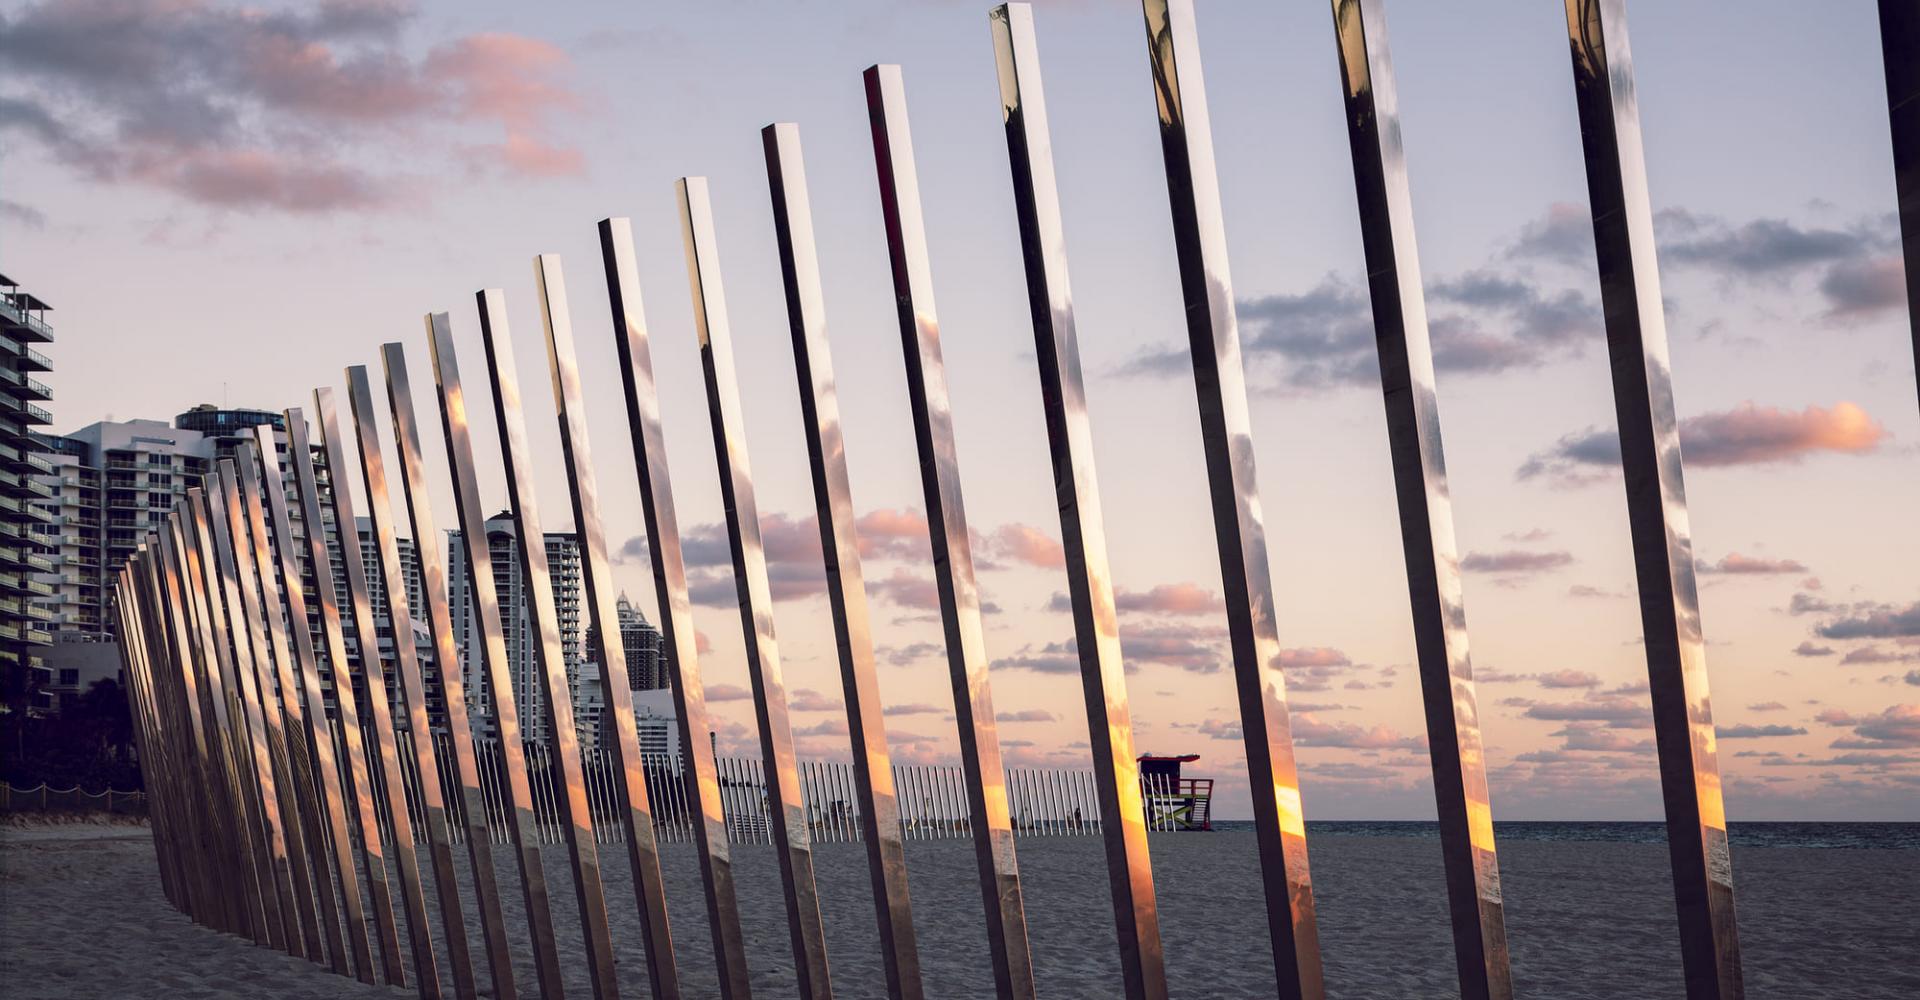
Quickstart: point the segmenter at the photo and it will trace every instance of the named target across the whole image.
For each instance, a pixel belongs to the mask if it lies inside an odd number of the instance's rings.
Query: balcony
[[[45,304],[25,293],[17,293],[0,297],[0,320],[8,321],[11,335],[24,340],[49,341],[53,340],[53,329],[36,313],[41,309],[46,308]]]

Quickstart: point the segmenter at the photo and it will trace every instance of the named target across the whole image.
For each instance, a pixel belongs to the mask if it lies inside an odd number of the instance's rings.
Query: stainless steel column
[[[401,483],[427,607],[427,622],[433,640],[441,698],[446,707],[452,759],[461,797],[464,836],[474,879],[475,899],[483,931],[483,942],[495,1000],[511,1000],[517,995],[488,823],[488,812],[469,718],[462,652],[453,639],[446,561],[429,496],[418,425],[404,352],[398,342],[382,345],[382,357],[398,455]]]
[[[518,709],[492,567],[485,513],[480,504],[465,398],[447,313],[431,314],[428,325],[443,430],[461,538],[481,648],[486,687],[491,696],[502,771],[507,779],[504,807],[512,812],[509,826],[523,888],[523,897],[541,996],[559,998],[564,992],[550,903],[540,851],[541,836],[533,805],[530,776],[518,718]]]
[[[280,948],[284,942],[273,878],[273,867],[249,755],[250,748],[224,623],[223,592],[210,533],[210,520],[203,487],[194,486],[187,491],[183,519],[190,618],[195,624],[205,670],[203,696],[211,703],[207,717],[214,719],[223,756],[229,827],[244,883],[243,908],[255,943]]]
[[[1016,208],[1065,556],[1092,755],[1106,829],[1105,846],[1124,990],[1129,998],[1165,998],[1167,988],[1154,885],[1139,792],[1138,769],[1083,379],[1048,123],[1031,5],[1017,2],[993,9],[991,23]]]
[[[1920,5],[1908,0],[1879,0],[1880,32],[1887,89],[1897,201],[1903,245],[1908,314],[1916,365],[1920,367]]]
[[[453,863],[451,831],[427,713],[426,694],[413,638],[413,619],[407,599],[406,568],[400,561],[382,449],[369,377],[365,366],[350,366],[346,371],[350,409],[356,434],[360,468],[382,587],[385,593],[390,631],[394,637],[394,660],[408,722],[408,734],[416,762],[419,800],[422,807],[448,959],[457,997],[467,1000],[476,995],[466,924]],[[457,660],[436,663],[442,676],[459,667]],[[346,483],[335,480],[336,495],[347,492]],[[416,539],[416,552],[434,539]]]
[[[1500,880],[1468,638],[1461,576],[1442,446],[1435,381],[1393,72],[1381,0],[1333,0],[1332,7],[1385,405],[1448,890],[1455,953],[1463,997],[1473,1000],[1504,1000],[1513,996]]]
[[[913,418],[969,800],[996,988],[1002,998],[1033,996],[1033,974],[1016,853],[1010,826],[978,592],[961,490],[948,396],[903,85],[898,65],[867,68],[864,78]]]
[[[853,757],[853,769],[889,996],[897,1000],[918,1000],[923,994],[900,822],[900,811],[887,742],[845,453],[798,125],[773,123],[762,130],[802,411]]]
[[[316,810],[325,820],[332,872],[337,888],[353,970],[361,982],[375,982],[368,925],[347,823],[347,809],[360,818],[361,801],[347,802],[357,792],[342,789],[338,759],[318,674],[317,655],[309,623],[298,550],[293,539],[287,493],[277,459],[273,430],[268,424],[256,427],[256,438],[262,458],[260,480],[256,482],[251,462],[242,465],[242,483],[256,534],[262,532],[260,502],[263,494],[272,517],[273,542],[288,612],[285,628],[292,638],[299,690],[304,700],[304,725],[307,754],[315,774]],[[270,629],[279,632],[278,617],[270,614]],[[320,599],[324,609],[332,600],[330,589]],[[278,603],[275,593],[266,594],[270,606]],[[289,449],[293,440],[292,421],[288,421]],[[332,893],[322,890],[323,903]],[[263,574],[263,579],[271,582],[272,574]]]
[[[800,997],[829,998],[833,993],[813,865],[811,839],[796,770],[790,720],[773,614],[773,603],[752,478],[708,188],[706,178],[688,176],[676,183],[686,258],[748,666],[754,697],[771,822],[768,836],[777,846]]]
[[[517,534],[521,584],[532,634],[539,688],[546,711],[552,751],[557,758],[560,785],[555,790],[555,817],[567,844],[590,979],[597,997],[610,998],[619,994],[600,871],[573,716],[573,704],[541,522],[537,511],[534,478],[502,290],[488,289],[476,294],[485,353],[495,405],[496,425],[505,468],[510,510]]]
[[[219,462],[217,504],[224,523],[216,523],[216,537],[224,530],[223,564],[230,558],[234,584],[228,592],[239,600],[229,602],[229,616],[237,616],[234,630],[236,646],[244,637],[252,670],[245,678],[250,702],[248,709],[250,727],[260,730],[255,742],[262,744],[274,792],[273,803],[284,859],[276,854],[276,865],[284,865],[287,884],[280,885],[290,949],[298,938],[300,956],[322,963],[325,959],[308,867],[309,855],[286,733],[274,694],[274,662],[266,638],[254,552],[238,490],[235,461],[252,462],[247,446],[235,448],[235,459],[224,459]]]
[[[344,773],[352,785],[350,791],[362,844],[362,856],[385,975],[390,986],[406,984],[381,827],[378,819],[361,726],[361,716],[345,646],[323,512],[319,500],[319,483],[304,414],[298,407],[285,411],[289,461],[296,483],[307,550],[307,567],[313,578],[327,665],[331,672],[341,734],[335,750],[347,757]],[[269,499],[277,494],[271,473],[267,482]],[[358,563],[342,548],[342,563]],[[379,660],[376,648],[371,656],[377,672]],[[290,627],[304,627],[297,619]],[[281,512],[275,507],[276,522]]]
[[[587,604],[597,648],[588,651],[600,666],[601,682],[614,723],[612,768],[618,771],[616,802],[633,879],[654,998],[680,996],[678,972],[660,867],[653,806],[645,784],[616,598],[618,591],[608,560],[605,528],[601,513],[567,299],[559,258],[544,254],[535,260],[536,286],[540,301],[552,386],[576,532],[579,538]]]
[[[1294,757],[1263,517],[1211,133],[1191,0],[1143,0],[1152,78],[1157,106],[1216,532],[1278,988],[1285,1000],[1323,997],[1324,984],[1302,806]]]
[[[328,496],[358,644],[361,667],[366,682],[368,703],[394,840],[393,851],[396,858],[415,966],[416,988],[423,998],[436,998],[442,993],[426,910],[404,780],[398,764],[398,748],[388,696],[384,662],[379,649],[379,634],[362,557],[363,549],[332,390],[324,387],[313,390],[328,475]],[[407,635],[394,634],[395,660],[413,655],[410,627]],[[404,606],[404,586],[400,595],[387,595],[393,608]],[[349,672],[336,670],[336,680]]]
[[[697,843],[722,997],[731,1000],[751,995],[726,827],[697,656],[697,637],[693,622],[669,473],[629,220],[610,217],[598,225],[632,446],[640,486],[665,655],[673,667],[672,682],[682,748],[686,761],[685,783],[689,810],[698,809],[699,828],[688,831]]]
[[[1743,996],[1731,868],[1702,633],[1648,185],[1623,0],[1565,0],[1576,97],[1580,119],[1636,569],[1688,996],[1729,1000]]]

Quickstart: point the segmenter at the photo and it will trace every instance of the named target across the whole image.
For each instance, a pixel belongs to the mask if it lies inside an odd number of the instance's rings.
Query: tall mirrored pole
[[[946,644],[996,987],[1001,998],[1033,996],[1032,962],[990,684],[979,596],[961,490],[944,366],[901,71],[895,65],[876,65],[865,70],[864,78],[930,536]]]
[[[1880,31],[1888,99],[1898,211],[1902,238],[1908,313],[1916,365],[1920,368],[1920,5],[1910,0],[1879,0]]]
[[[1245,380],[1192,0],[1142,0],[1159,121],[1219,555],[1278,989],[1285,1000],[1324,996],[1323,974],[1302,807],[1288,711]]]
[[[184,611],[178,510],[169,514],[160,536],[156,565],[156,601],[165,615],[164,626],[172,656],[169,680],[175,718],[181,728],[187,748],[189,782],[193,792],[189,807],[194,818],[195,855],[201,889],[201,908],[195,915],[212,928],[234,929],[230,899],[241,880],[217,877],[225,838],[214,813],[219,803],[216,751],[209,741],[201,705],[198,676],[192,661],[197,654],[190,637]]]
[[[658,1000],[681,995],[652,811],[640,750],[616,600],[618,591],[608,560],[605,528],[601,514],[566,293],[559,258],[544,254],[534,264],[561,443],[580,550],[591,633],[597,645],[587,652],[599,664],[601,685],[613,718],[612,762],[618,776],[623,825],[646,950],[652,995]]]
[[[496,1000],[511,1000],[516,994],[509,943],[505,930],[484,794],[474,748],[461,653],[453,637],[444,541],[432,513],[411,386],[402,345],[391,342],[382,346],[382,357],[409,526],[416,550],[428,624],[437,663],[444,666],[435,671],[444,705],[455,774],[461,796],[464,837],[473,874],[475,903],[481,920],[485,953]]]
[[[255,447],[238,453],[239,491],[262,588],[262,598],[281,702],[281,714],[306,825],[306,839],[332,971],[352,975],[359,958],[350,958],[341,923],[343,918],[357,954],[365,954],[368,942],[357,878],[350,866],[352,859],[344,820],[337,769],[314,664],[313,649],[290,533],[284,541],[268,534],[262,496],[260,468],[265,468],[277,499],[275,529],[285,527],[285,498],[271,425],[260,425],[266,436],[262,445],[256,428]],[[290,628],[281,615],[283,589],[291,619],[299,626]],[[259,463],[260,455],[275,456]],[[336,897],[335,884],[343,891]]]
[[[406,566],[400,561],[382,449],[378,431],[370,380],[365,366],[350,366],[346,371],[350,409],[356,434],[362,481],[391,634],[395,637],[393,659],[400,686],[418,777],[417,796],[421,805],[444,933],[444,943],[457,997],[467,1000],[476,995],[464,914],[454,867],[450,827],[428,713],[420,663],[413,641],[413,620],[407,599]],[[457,658],[437,662],[441,676],[458,669]],[[343,483],[336,485],[336,493],[347,489]]]
[[[507,652],[486,527],[486,514],[480,503],[465,397],[447,313],[434,313],[427,322],[442,423],[462,545],[479,633],[486,693],[490,696],[499,748],[509,826],[520,875],[540,994],[544,997],[561,997],[564,991],[526,759],[519,723],[514,681]]]
[[[1435,380],[1391,59],[1380,0],[1331,0],[1374,321],[1441,836],[1456,957],[1463,998],[1499,1000],[1513,996],[1504,911],[1466,623],[1463,592],[1441,436]]]
[[[272,518],[272,538],[287,609],[286,633],[290,636],[298,673],[298,693],[304,701],[304,736],[318,797],[315,808],[324,818],[332,872],[355,976],[365,983],[374,983],[376,974],[371,955],[371,939],[348,827],[349,816],[359,819],[362,815],[355,790],[343,788],[337,750],[327,715],[302,581],[301,556],[294,540],[286,490],[276,457],[276,444],[270,424],[256,427],[257,452],[264,457],[257,482],[251,462],[242,465],[241,473],[251,517],[258,518],[262,498]],[[288,415],[289,463],[298,470],[300,463],[293,450],[295,410]],[[266,594],[270,609],[278,606],[276,594]],[[319,595],[324,605],[332,599],[331,589]],[[278,629],[277,614],[270,614],[270,628]],[[305,445],[305,427],[301,424],[298,439]],[[273,574],[263,574],[263,580],[273,583]],[[323,906],[332,894],[322,891]],[[342,710],[343,730],[349,716]],[[371,798],[363,803],[370,814]],[[264,531],[256,520],[255,532]]]
[[[183,721],[192,732],[194,743],[194,774],[199,793],[196,797],[203,876],[211,926],[240,936],[249,933],[244,900],[249,890],[245,864],[237,857],[232,842],[234,810],[227,799],[223,751],[217,738],[203,662],[206,653],[200,642],[190,606],[190,579],[187,571],[183,503],[169,515],[161,543],[165,592],[163,599],[168,610],[173,648],[178,656],[177,675],[180,685],[177,694]]]
[[[1639,594],[1686,980],[1690,1000],[1733,1000],[1744,995],[1736,929],[1731,866],[1690,534],[1648,185],[1623,0],[1565,0],[1575,88],[1581,128]]]
[[[266,619],[270,613],[277,623],[279,604],[264,605],[262,593],[278,593],[268,576],[273,570],[270,562],[259,561],[239,486],[237,465],[253,463],[251,446],[236,446],[233,459],[220,464],[220,486],[233,547],[248,636],[252,649],[263,719],[274,768],[295,898],[306,956],[317,963],[327,961],[321,920],[331,923],[335,918],[330,893],[324,910],[316,912],[314,885],[327,886],[325,852],[316,850],[315,837],[323,837],[314,823],[309,775],[300,765],[304,759],[298,743],[297,716],[290,720],[283,711],[287,704],[275,695],[279,691],[277,670],[285,666],[286,650],[282,635],[273,633],[278,642],[270,645]],[[331,927],[334,944],[339,944],[337,927]]]
[[[222,583],[210,531],[211,519],[203,486],[190,487],[185,501],[186,563],[190,585],[189,604],[204,655],[206,695],[210,699],[225,759],[226,786],[238,861],[246,885],[245,908],[255,943],[277,948],[284,944],[270,854],[263,832],[265,828],[250,758],[250,750],[225,623]]]
[[[672,670],[671,687],[677,711],[689,811],[698,810],[698,829],[693,831],[700,861],[721,992],[727,1000],[749,997],[750,989],[724,813],[698,664],[697,643],[675,510],[629,219],[609,218],[598,226],[632,446],[642,497],[650,560],[659,606],[663,653]]]
[[[519,542],[517,549],[536,662],[536,675],[559,774],[558,808],[569,854],[591,980],[597,997],[607,998],[619,996],[599,862],[573,718],[573,698],[567,672],[542,527],[537,508],[532,451],[527,439],[503,291],[489,288],[476,295],[512,517]]]
[[[334,751],[348,757],[342,770],[352,786],[344,791],[360,835],[368,892],[368,905],[373,910],[374,928],[381,950],[383,971],[389,985],[404,985],[405,981],[385,848],[376,809],[361,725],[361,714],[350,671],[327,538],[326,525],[319,498],[320,486],[303,410],[291,408],[285,412],[288,460],[293,471],[306,543],[307,572],[312,574],[324,648],[324,660],[332,676],[341,737]],[[297,574],[286,576],[290,600],[294,581],[303,578]],[[275,494],[271,474],[267,482],[270,499]],[[361,978],[371,982],[369,969]],[[324,725],[324,714],[314,718]]]
[[[1163,952],[1117,620],[1067,266],[1062,221],[1031,5],[1017,2],[993,9],[990,19],[1041,386],[1072,607],[1125,990],[1128,998],[1164,998],[1167,994]]]
[[[388,693],[378,627],[363,559],[354,557],[364,551],[332,389],[323,387],[314,390],[315,409],[328,476],[328,499],[345,579],[367,699],[367,715],[371,720],[394,843],[393,847],[415,965],[416,987],[422,997],[439,997],[441,988],[421,884],[411,816]],[[404,635],[395,631],[394,650],[411,649],[411,628]],[[336,677],[345,677],[348,671],[336,671]]]
[[[242,730],[258,817],[260,844],[266,847],[270,881],[262,889],[276,895],[272,916],[282,935],[276,944],[297,958],[305,958],[305,938],[300,928],[300,905],[294,896],[294,868],[287,849],[286,825],[280,813],[280,788],[255,673],[255,657],[265,653],[259,632],[259,619],[248,616],[248,603],[241,592],[253,586],[241,577],[225,490],[225,477],[216,472],[205,477],[205,495],[214,557],[212,582],[217,586],[224,627],[232,649],[232,678],[240,712],[235,721]],[[224,458],[220,465],[230,477],[233,462]]]
[[[879,690],[834,376],[798,126],[774,123],[762,131],[805,430],[851,741],[859,818],[866,848],[889,996],[897,1000],[919,1000],[923,993],[896,794]]]
[[[796,767],[787,699],[775,629],[772,598],[755,497],[708,188],[706,178],[688,177],[676,182],[686,258],[747,657],[754,698],[772,822],[771,836],[777,842],[800,997],[824,998],[832,995],[825,940],[814,876],[810,834]]]

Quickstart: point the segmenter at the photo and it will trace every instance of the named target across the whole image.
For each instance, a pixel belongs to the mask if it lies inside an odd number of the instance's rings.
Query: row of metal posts
[[[425,844],[456,996],[476,995],[451,849],[463,845],[470,862],[495,997],[516,996],[492,847],[512,844],[541,993],[563,994],[541,846],[552,835],[566,842],[589,973],[597,997],[617,995],[596,844],[623,842],[634,870],[650,986],[657,997],[680,995],[656,842],[682,830],[696,844],[723,997],[750,994],[730,854],[729,797],[750,794],[757,816],[749,831],[777,842],[800,994],[832,995],[809,849],[818,828],[806,795],[823,773],[794,760],[705,181],[689,178],[677,190],[764,762],[770,767],[715,760],[708,727],[631,233],[624,219],[599,227],[632,446],[686,761],[676,774],[646,766],[620,678],[603,676],[614,723],[609,765],[585,787],[541,545],[520,545],[553,752],[536,751],[532,770],[521,739],[483,525],[465,396],[445,314],[427,318],[445,442],[480,621],[498,761],[477,762],[459,670],[438,672],[452,724],[445,776],[426,724],[368,375],[348,370],[354,428],[395,643],[392,664],[381,664],[367,581],[360,559],[344,559],[346,607],[337,602],[327,553],[359,551],[347,463],[331,393],[316,392],[323,459],[318,465],[301,409],[286,412],[295,503],[290,505],[269,430],[261,428],[259,455],[242,449],[144,539],[115,590],[163,892],[202,923],[329,965],[363,979],[442,993],[415,844]],[[901,843],[952,821],[974,840],[996,990],[1002,998],[1033,995],[1010,796],[1035,816],[1033,803],[1060,801],[1061,787],[1002,767],[905,103],[898,67],[875,66],[865,74],[874,149],[957,716],[960,772],[901,768],[889,762],[797,127],[762,132],[853,751],[853,812],[866,845],[888,990],[896,998],[923,994]],[[1728,1000],[1742,994],[1729,864],[1648,193],[1622,0],[1564,0],[1622,449],[1688,996]],[[1386,405],[1455,942],[1463,997],[1511,996],[1503,908],[1395,90],[1379,0],[1331,0]],[[1254,450],[1191,0],[1142,0],[1250,777],[1277,987],[1280,997],[1325,995]],[[1130,999],[1166,996],[1166,979],[1145,833],[1150,802],[1136,765],[1031,10],[1009,3],[991,14],[997,68],[1095,767],[1125,994]],[[536,280],[591,618],[604,639],[619,636],[558,258],[536,261]],[[411,390],[400,345],[382,348],[408,522],[422,555],[427,622],[441,664],[456,662]],[[1920,132],[1912,67],[1920,64],[1920,21],[1903,0],[1881,0],[1903,231],[1911,259],[1920,217]],[[541,537],[503,297],[496,289],[477,297],[515,527],[523,539]],[[405,723],[386,704],[390,667]],[[601,822],[610,787],[619,829]],[[330,719],[319,670],[333,672]],[[655,823],[654,800],[681,822]],[[350,632],[367,664],[346,654]]]

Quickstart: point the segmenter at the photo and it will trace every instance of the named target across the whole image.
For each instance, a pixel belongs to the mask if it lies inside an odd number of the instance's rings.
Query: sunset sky
[[[628,591],[655,617],[594,225],[609,214],[633,217],[709,695],[726,749],[753,744],[747,685],[672,181],[709,176],[786,672],[803,754],[845,758],[846,738],[758,128],[777,119],[801,124],[894,750],[902,761],[955,760],[954,733],[860,72],[875,61],[904,65],[969,516],[975,531],[1003,747],[1014,764],[1086,767],[1085,723],[984,2],[410,4],[399,0],[243,5],[220,0],[0,2],[0,269],[54,305],[55,427],[174,414],[200,401],[282,409],[403,340],[423,413],[435,413],[422,314],[450,310],[469,380],[484,376],[473,291],[505,288],[552,530],[568,510],[531,277],[536,252],[564,256],[608,516]],[[1635,2],[1630,13],[1729,817],[1739,819],[1920,819],[1920,418],[1903,294],[1884,86],[1872,4]],[[1563,15],[1559,3],[1388,3],[1496,817],[1658,819],[1658,780]],[[1434,809],[1331,21],[1325,2],[1204,2],[1198,13],[1259,453],[1260,475],[1308,818],[1430,818]],[[1139,749],[1202,754],[1195,771],[1229,780],[1217,814],[1246,815],[1244,769],[1141,13],[1121,0],[1066,0],[1035,11]],[[481,477],[488,504],[506,504],[497,460]],[[444,482],[444,452],[430,423],[429,467]],[[445,482],[434,495],[441,524],[455,520]],[[476,440],[493,456],[491,420],[476,420]]]

